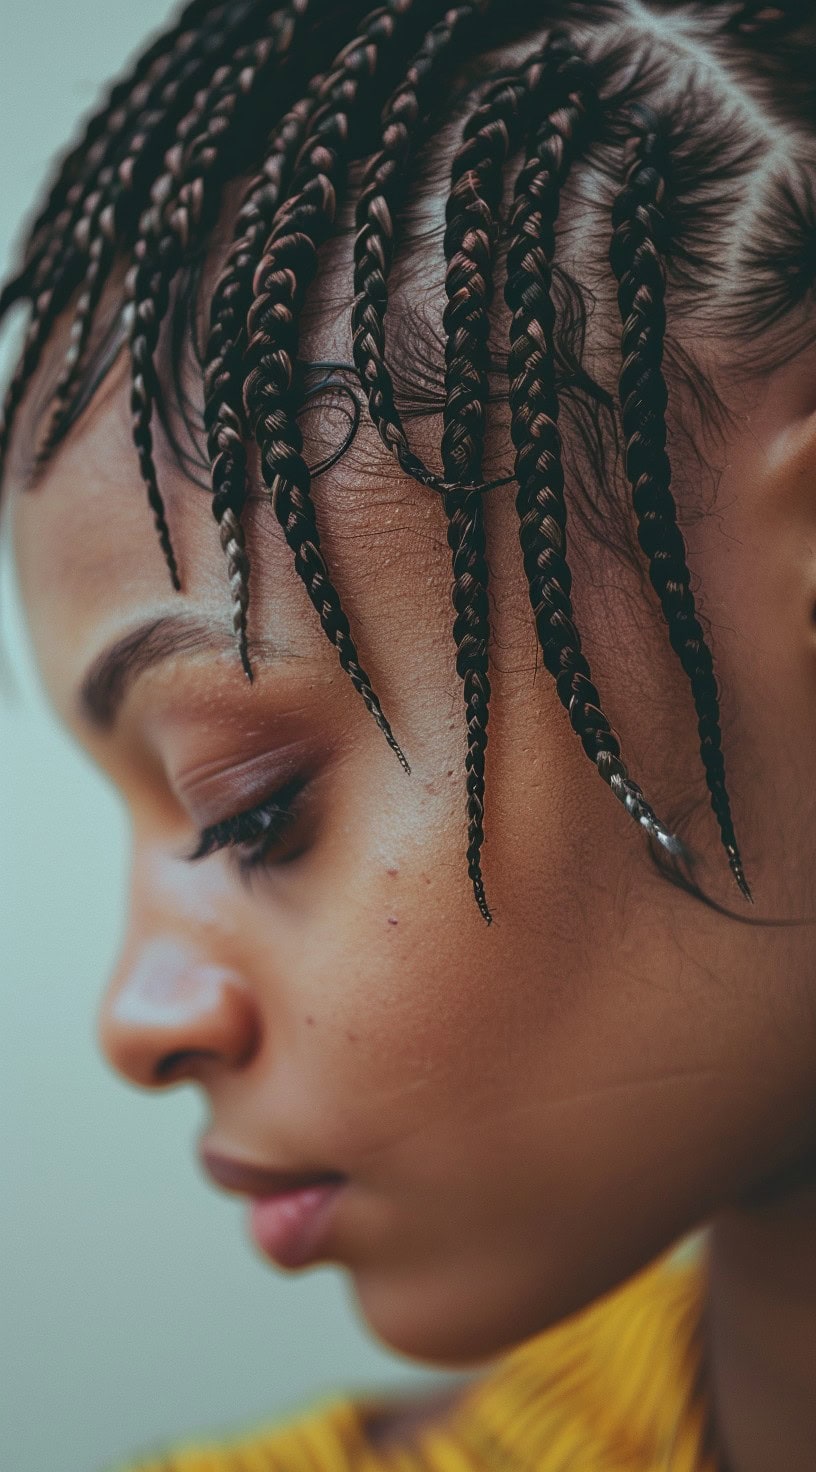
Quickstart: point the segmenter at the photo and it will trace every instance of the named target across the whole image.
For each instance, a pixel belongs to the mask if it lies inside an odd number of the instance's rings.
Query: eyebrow
[[[233,652],[238,662],[233,629],[218,621],[204,619],[185,613],[167,615],[144,621],[112,643],[96,657],[80,685],[78,703],[81,714],[92,726],[104,730],[112,728],[124,700],[132,687],[143,674],[180,654],[223,654]],[[299,658],[294,651],[268,640],[255,641],[255,650],[267,660]]]

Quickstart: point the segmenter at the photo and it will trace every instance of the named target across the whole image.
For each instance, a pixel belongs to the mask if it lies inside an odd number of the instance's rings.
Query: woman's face
[[[814,1147],[816,1068],[813,928],[751,928],[705,908],[655,874],[641,835],[582,753],[538,655],[518,546],[512,487],[487,496],[493,658],[483,869],[494,925],[484,926],[466,874],[464,706],[454,667],[449,560],[442,509],[434,495],[401,478],[367,426],[347,457],[314,484],[326,554],[372,681],[413,770],[407,776],[365,710],[320,629],[270,505],[259,498],[249,518],[255,682],[245,680],[232,642],[225,566],[208,500],[166,455],[159,470],[185,591],[171,591],[130,444],[125,364],[120,362],[34,492],[12,488],[17,565],[41,674],[57,712],[122,792],[132,817],[133,855],[128,914],[118,964],[102,1000],[98,1034],[108,1060],[131,1082],[154,1089],[193,1081],[208,1098],[207,1149],[242,1163],[290,1173],[337,1172],[343,1177],[314,1255],[347,1268],[370,1326],[396,1349],[439,1362],[480,1358],[545,1327],[610,1288],[698,1223],[800,1162]],[[739,417],[725,455],[716,513],[690,528],[690,559],[701,580],[724,697],[726,757],[735,818],[760,917],[813,913],[815,698],[813,428],[782,375],[767,387],[750,423]],[[595,677],[633,773],[662,817],[690,813],[688,833],[706,859],[700,877],[717,900],[749,914],[731,882],[706,800],[690,696],[644,585],[616,556],[574,530],[575,605]],[[296,787],[292,818],[261,864],[251,844],[190,860],[203,831]]]

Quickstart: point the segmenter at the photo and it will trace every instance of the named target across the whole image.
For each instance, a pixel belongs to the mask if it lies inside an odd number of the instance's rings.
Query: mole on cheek
[[[387,921],[388,925],[392,926],[396,926],[398,923],[398,918],[394,916],[389,916]]]

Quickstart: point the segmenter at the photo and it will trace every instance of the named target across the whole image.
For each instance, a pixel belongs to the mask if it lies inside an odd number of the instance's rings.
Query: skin
[[[454,666],[444,516],[434,496],[400,477],[367,425],[347,458],[315,484],[326,553],[374,685],[413,770],[406,776],[342,672],[309,604],[270,506],[259,497],[248,520],[256,681],[249,686],[231,646],[224,565],[207,500],[166,457],[160,475],[185,591],[171,592],[130,447],[125,363],[119,363],[33,493],[23,493],[25,422],[19,433],[9,484],[17,568],[42,680],[58,715],[123,793],[134,823],[130,908],[118,963],[100,1004],[99,1041],[112,1067],[146,1090],[195,1083],[209,1102],[208,1146],[243,1161],[284,1170],[336,1169],[350,1177],[325,1252],[348,1271],[370,1328],[396,1350],[441,1364],[476,1362],[556,1322],[617,1285],[694,1227],[711,1222],[710,1360],[718,1419],[732,1472],[805,1471],[816,1447],[812,1366],[816,1361],[816,993],[814,925],[739,923],[814,916],[816,728],[816,423],[810,366],[801,361],[740,396],[726,442],[708,447],[720,473],[716,512],[688,526],[689,558],[703,589],[722,689],[730,792],[756,908],[750,913],[733,887],[707,802],[689,693],[641,577],[575,525],[576,611],[599,688],[631,769],[662,818],[683,814],[707,892],[738,917],[709,910],[656,875],[641,835],[586,759],[537,655],[510,488],[486,499],[494,627],[484,877],[495,924],[486,929],[473,900],[464,861],[464,719]],[[143,621],[184,609],[216,624],[218,643],[167,660],[134,683],[112,729],[96,729],[80,714],[78,692],[101,650]],[[189,862],[201,828],[261,800],[294,773],[310,780],[289,844],[247,883],[229,852]],[[310,356],[349,355],[330,301],[318,294],[307,343]]]

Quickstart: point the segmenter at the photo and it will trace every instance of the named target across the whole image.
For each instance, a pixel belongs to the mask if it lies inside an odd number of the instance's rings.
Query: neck
[[[728,1472],[812,1472],[816,1464],[816,1181],[811,1173],[809,1180],[796,1182],[770,1196],[722,1213],[712,1223],[709,1239],[709,1282],[706,1318],[708,1372],[713,1397],[714,1417]]]

